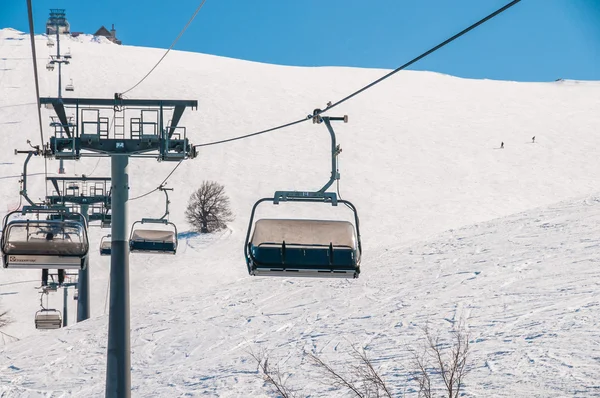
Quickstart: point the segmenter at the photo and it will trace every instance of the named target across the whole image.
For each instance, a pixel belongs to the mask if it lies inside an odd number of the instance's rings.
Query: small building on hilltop
[[[101,26],[94,34],[94,36],[101,36],[106,38],[112,42],[121,45],[122,43],[121,41],[117,39],[116,35],[116,31],[114,27],[114,24],[112,24],[112,28],[109,32],[104,26]]]

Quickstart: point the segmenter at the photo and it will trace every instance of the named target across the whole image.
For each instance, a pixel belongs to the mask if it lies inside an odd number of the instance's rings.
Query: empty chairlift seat
[[[62,316],[60,311],[52,309],[43,309],[36,312],[35,317],[35,325],[36,329],[40,329],[44,330],[51,329],[58,329],[62,327]]]
[[[102,237],[100,244],[100,255],[103,256],[110,256],[111,254],[112,242],[109,235]]]
[[[177,230],[174,224],[165,220],[142,219],[144,220],[135,222],[132,228],[129,244],[130,246],[130,252],[135,253],[175,254],[177,249]],[[136,224],[157,224],[162,225],[158,228],[148,228],[136,227]]]
[[[74,87],[72,79],[71,78],[69,85],[68,83],[65,87],[65,91],[69,91],[72,92],[74,91]]]
[[[15,220],[4,224],[4,231],[0,244],[3,257],[3,268],[46,269],[83,269],[85,265],[85,259],[88,253],[89,247],[86,226],[78,221],[52,220]]]
[[[289,219],[260,219],[255,224],[253,234],[247,249],[247,259],[250,275],[316,277],[357,278],[360,271],[360,252],[355,229],[352,223],[345,221]]]

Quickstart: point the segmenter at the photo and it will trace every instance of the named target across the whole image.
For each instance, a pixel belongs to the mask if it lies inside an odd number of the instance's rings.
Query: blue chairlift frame
[[[110,234],[103,236],[101,239],[99,250],[101,256],[110,256],[111,254],[112,245],[111,236]]]
[[[354,205],[346,200],[338,199],[334,193],[328,193],[323,198],[313,197],[309,198],[289,197],[285,201],[328,203],[335,206],[339,203],[346,205],[353,211],[357,245],[356,248],[342,248],[334,245],[330,242],[315,242],[311,244],[303,244],[301,249],[284,241],[278,242],[260,242],[263,244],[267,243],[269,246],[253,245],[251,241],[255,213],[259,204],[269,201],[277,205],[282,197],[264,198],[257,201],[253,207],[245,242],[244,251],[249,275],[280,276],[321,277],[358,278],[360,271],[360,264],[362,249],[360,234],[358,214]]]
[[[135,222],[132,226],[129,244],[131,253],[143,253],[166,254],[176,254],[178,242],[177,235],[177,229],[175,224],[165,219],[150,219],[146,218]],[[135,224],[160,224],[173,226],[173,240],[171,241],[149,237],[149,239],[145,239],[141,236],[136,237],[136,232],[141,231],[135,229]]]
[[[244,253],[249,274],[253,276],[259,275],[270,276],[281,276],[358,278],[360,271],[360,266],[362,247],[360,236],[359,219],[356,208],[350,201],[339,199],[335,192],[325,192],[340,176],[338,171],[337,156],[341,151],[340,147],[336,144],[335,133],[331,125],[331,121],[348,121],[347,116],[341,117],[320,117],[321,109],[316,109],[311,117],[314,123],[325,122],[331,137],[332,168],[330,180],[318,191],[276,191],[273,197],[259,199],[252,208],[244,249]],[[304,243],[300,249],[297,245],[281,242],[260,242],[266,246],[254,246],[252,242],[253,222],[258,205],[268,201],[276,205],[283,201],[322,203],[330,204],[335,207],[340,203],[345,205],[353,211],[356,236],[356,248],[342,248],[335,246],[330,242],[315,242],[311,244]],[[289,221],[304,221],[302,220],[285,220]]]
[[[48,309],[42,308],[36,312],[34,321],[36,329],[43,330],[47,330],[60,329],[62,326],[62,313],[55,309]]]
[[[36,329],[43,330],[47,330],[60,329],[62,326],[62,314],[59,310],[53,309],[45,308],[43,304],[43,298],[45,294],[48,301],[48,289],[44,289],[41,293],[40,299],[40,303],[41,309],[36,312],[34,318],[34,322]]]
[[[167,219],[169,212],[168,206],[170,202],[168,196],[168,192],[173,188],[165,188],[161,185],[158,189],[164,192],[166,197],[166,206],[164,215],[160,219],[144,218],[140,221],[137,221],[132,225],[129,242],[129,248],[131,253],[171,254],[176,254],[178,242],[178,233],[176,225]],[[155,224],[170,225],[173,231],[155,230],[143,230],[135,228],[136,224]],[[165,234],[169,233],[173,233],[172,239],[168,239],[158,236],[161,232]]]

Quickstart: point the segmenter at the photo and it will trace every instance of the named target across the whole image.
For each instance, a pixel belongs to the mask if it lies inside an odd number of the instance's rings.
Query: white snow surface
[[[300,396],[343,396],[343,392],[324,385],[304,354],[312,351],[337,368],[351,365],[351,344],[364,347],[397,396],[416,396],[415,385],[409,380],[411,348],[419,348],[425,324],[445,336],[460,322],[468,329],[471,347],[464,397],[600,397],[600,189],[600,134],[600,83],[573,81],[534,83],[464,79],[428,72],[404,71],[332,110],[330,116],[349,115],[349,124],[333,124],[343,151],[340,156],[340,195],[358,207],[363,247],[362,272],[358,280],[337,280],[249,277],[243,257],[243,244],[253,203],[277,190],[318,190],[330,178],[330,140],[325,126],[309,122],[248,139],[200,149],[198,159],[185,161],[167,182],[172,192],[171,218],[180,230],[177,256],[130,255],[132,397],[276,397],[258,373],[250,352],[269,351],[271,364],[278,364]],[[389,71],[375,69],[278,66],[174,50],[139,87],[127,94],[129,98],[198,99],[198,111],[187,110],[181,122],[195,144],[241,135],[294,120],[346,95]],[[76,301],[69,300],[69,327],[44,333],[34,329],[33,316],[39,305],[39,271],[1,269],[0,310],[8,310],[12,323],[4,328],[0,348],[0,397],[104,397],[108,317],[107,292],[110,260],[97,254],[100,237],[108,231],[91,228],[91,319],[76,324]],[[12,151],[40,143],[29,35],[10,29],[0,30],[0,180],[0,213],[19,206],[18,182],[25,157]],[[117,45],[88,36],[62,39],[60,47],[71,50],[72,63],[62,69],[65,83],[73,79],[76,91],[65,96],[108,98],[131,87],[156,63],[165,50]],[[236,218],[225,231],[203,236],[192,233],[183,213],[190,195],[204,179],[224,183]],[[175,165],[147,159],[130,160],[130,198],[154,189]],[[350,218],[349,210],[340,207],[262,204],[258,216]],[[44,34],[36,37],[41,96],[56,96],[57,75],[44,69],[49,52]],[[162,215],[164,197],[158,192],[129,203],[129,221]],[[110,160],[89,158],[65,162],[68,175],[110,176]],[[33,157],[29,169],[28,193],[35,199],[44,197],[44,160]],[[42,109],[45,140],[50,136],[49,110]],[[62,291],[50,295],[50,305],[62,310]],[[48,160],[49,174],[57,173],[58,161]]]

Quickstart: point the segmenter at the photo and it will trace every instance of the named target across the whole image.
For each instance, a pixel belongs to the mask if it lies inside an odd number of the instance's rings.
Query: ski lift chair
[[[47,309],[43,308],[37,311],[35,315],[35,325],[36,329],[45,330],[58,329],[62,327],[62,315],[60,311],[53,309]]]
[[[337,199],[336,202],[346,203],[354,211],[355,219],[355,225],[347,221],[331,220],[285,219],[258,219],[252,229],[252,224],[257,205],[263,201],[274,200],[276,204],[278,199],[266,198],[258,201],[253,208],[246,240],[245,255],[249,273],[254,276],[318,277],[341,278],[358,278],[360,271],[361,247],[358,225],[358,218],[355,207],[349,202]]]
[[[177,237],[177,229],[174,223],[170,222],[165,219],[142,219],[141,221],[137,221],[133,224],[130,236],[129,245],[131,253],[143,253],[166,254],[176,254],[177,246],[178,242]],[[146,228],[136,227],[137,224],[143,225],[145,224],[162,225],[167,226],[168,230],[164,227],[158,228]]]
[[[80,213],[61,213],[64,219],[56,219],[57,210],[47,209],[30,211],[26,210],[10,212],[4,219],[2,236],[0,240],[0,247],[2,255],[4,268],[39,269],[84,269],[89,249],[89,245],[87,233],[87,223]],[[48,220],[26,219],[11,219],[15,214],[30,215],[39,215],[40,212],[50,213]],[[67,219],[77,215],[78,220]]]
[[[361,246],[358,215],[355,206],[346,200],[338,199],[335,192],[326,191],[339,177],[337,157],[342,150],[336,142],[335,133],[331,125],[332,121],[348,122],[348,117],[321,117],[322,110],[316,108],[311,116],[314,123],[325,123],[331,138],[331,178],[319,191],[277,191],[273,198],[264,198],[257,201],[253,207],[246,237],[244,252],[249,274],[255,276],[265,275],[272,276],[358,278],[360,272]],[[336,206],[341,202],[354,212],[354,225],[348,221],[292,219],[260,219],[252,226],[257,206],[264,201],[270,201],[277,206],[282,201],[324,203]]]
[[[103,256],[110,256],[111,254],[112,243],[111,239],[111,235],[110,234],[101,238],[100,247],[100,255]]]
[[[71,79],[70,78],[70,83],[65,86],[65,90],[68,91],[73,92],[74,90],[73,80]]]
[[[109,211],[111,210],[106,210],[108,211],[104,212],[100,221],[101,222],[100,227],[103,228],[110,228],[111,226],[111,222],[112,216],[110,212]]]

